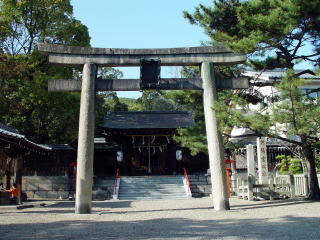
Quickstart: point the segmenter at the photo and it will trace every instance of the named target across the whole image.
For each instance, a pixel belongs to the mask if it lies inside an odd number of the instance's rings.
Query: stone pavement
[[[84,214],[78,215],[74,214],[74,202],[62,201],[41,201],[25,204],[35,204],[35,207],[18,210],[13,206],[0,206],[0,239],[53,239],[58,240],[67,239],[86,240],[109,239],[320,239],[320,202],[284,200],[278,201],[261,201],[253,202],[245,201],[234,198],[230,199],[232,211],[218,212],[212,208],[212,199],[208,198],[186,200],[160,200],[138,201],[107,201],[93,202],[93,214]],[[39,203],[47,203],[42,208]]]

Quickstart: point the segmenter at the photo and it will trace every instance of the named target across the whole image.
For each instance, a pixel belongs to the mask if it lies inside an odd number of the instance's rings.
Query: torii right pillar
[[[214,101],[218,100],[217,99],[216,82],[214,71],[214,67],[213,63],[205,62],[201,64],[201,75],[203,83],[203,98],[206,128],[208,148],[209,160],[209,164],[211,177],[213,204],[216,211],[230,210],[230,206],[228,196],[226,177],[226,172],[224,160],[224,149],[222,136],[218,129],[218,125],[215,112],[213,109]]]

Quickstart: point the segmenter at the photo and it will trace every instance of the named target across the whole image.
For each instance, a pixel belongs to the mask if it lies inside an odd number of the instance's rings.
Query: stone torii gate
[[[221,135],[218,130],[216,115],[212,108],[214,102],[217,98],[216,88],[223,88],[234,89],[248,87],[248,78],[223,78],[214,72],[214,65],[227,65],[243,63],[247,57],[242,54],[235,54],[223,47],[200,47],[178,48],[148,49],[124,49],[102,48],[78,47],[42,43],[37,47],[41,53],[49,55],[49,63],[68,66],[83,66],[82,80],[50,80],[48,86],[49,91],[81,91],[77,163],[76,198],[75,213],[91,213],[93,168],[94,134],[94,100],[96,91],[134,91],[141,90],[141,79],[96,79],[97,67],[140,66],[142,59],[159,59],[162,66],[201,66],[201,78],[170,78],[160,79],[157,85],[150,85],[149,89],[173,90],[190,89],[203,90],[203,97],[208,147],[212,186],[213,205],[215,210],[226,210],[230,209],[227,193],[226,176],[224,160],[224,149]]]

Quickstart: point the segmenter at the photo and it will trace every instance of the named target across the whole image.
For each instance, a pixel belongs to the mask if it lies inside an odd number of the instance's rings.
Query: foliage
[[[120,101],[115,92],[100,92],[96,94],[95,109],[95,118],[96,126],[98,126],[102,123],[106,113],[109,111],[128,111],[128,106]],[[124,75],[123,74],[120,70],[109,67],[103,67],[98,69],[97,76],[98,78],[107,79],[116,79],[120,78]],[[96,130],[95,135],[98,136],[101,134],[101,130],[97,127]]]
[[[123,77],[123,73],[118,69],[113,68],[109,67],[102,67],[98,69],[97,77],[99,78],[106,79],[119,79]]]
[[[300,79],[295,77],[292,71],[288,71],[288,73],[276,87],[280,92],[280,102],[273,107],[271,114],[271,119],[274,123],[274,126],[277,123],[282,125],[282,126],[275,128],[275,132],[280,131],[283,126],[286,128],[286,135],[291,136],[297,135],[309,142],[315,146],[319,140],[317,139],[317,135],[320,131],[320,120],[316,117],[320,112],[320,106],[319,101],[311,98],[301,93],[301,90],[298,88],[305,82]]]
[[[280,155],[275,158],[280,162],[278,162],[277,167],[279,171],[279,173],[284,175],[293,174],[299,174],[303,173],[303,171],[300,159],[296,158],[292,158],[291,156],[281,155]]]
[[[107,111],[128,111],[128,105],[120,100],[115,92],[111,92],[109,93],[105,93],[104,100],[105,101],[104,103]]]
[[[307,142],[317,145],[318,139],[315,137],[320,130],[320,121],[316,116],[319,114],[320,108],[319,102],[304,95],[299,88],[305,82],[300,79],[295,77],[292,71],[288,71],[287,75],[282,80],[276,87],[278,91],[280,101],[276,103],[270,103],[269,105],[263,104],[253,112],[249,104],[242,97],[237,95],[230,91],[225,91],[219,94],[220,100],[215,104],[214,108],[217,112],[218,119],[220,120],[220,130],[224,132],[228,132],[235,126],[252,129],[258,136],[268,136],[277,138],[288,141],[295,144],[301,145],[303,144],[295,140],[291,137],[296,136],[304,137]],[[230,107],[231,102],[236,105],[237,109]]]
[[[140,109],[138,110],[159,111],[166,111],[177,110],[178,108],[173,101],[165,97],[165,93],[161,91],[149,90],[147,91],[143,91],[142,93],[142,97],[138,98],[136,103],[141,107],[139,107]]]
[[[183,91],[169,91],[165,95],[178,105],[179,105],[181,109],[192,111],[195,122],[195,126],[181,129],[178,129],[178,134],[174,138],[179,144],[190,149],[192,155],[195,155],[199,153],[207,153],[207,143],[205,121],[203,105],[203,95],[202,91],[188,90]],[[241,68],[237,66],[230,67],[220,66],[215,66],[215,72],[226,77],[232,77],[240,72]],[[181,73],[182,77],[199,77],[200,71],[198,67],[183,67]],[[229,94],[231,96],[238,97],[230,91],[221,91],[219,93],[220,97],[225,94]],[[229,148],[235,148],[235,144],[228,142],[228,138],[225,138],[225,145]],[[228,129],[224,128],[224,132]],[[219,114],[223,112],[218,111]],[[231,131],[232,127],[228,130]]]
[[[43,41],[48,41],[53,43],[66,44],[80,46],[88,45],[90,40],[87,27],[82,24],[72,16],[73,10],[69,0],[21,0],[17,1],[7,0],[0,0],[0,18],[1,28],[3,35],[1,40],[0,47],[4,52],[11,55],[18,54],[30,54],[33,50],[38,42]]]
[[[187,147],[192,155],[195,155],[199,153],[207,153],[207,141],[206,136],[204,115],[203,108],[203,96],[201,91],[189,90],[185,90],[183,91],[167,91],[165,96],[177,105],[179,109],[187,110],[192,112],[195,122],[195,126],[183,128],[177,130],[177,135],[174,136],[174,140],[184,147]],[[181,71],[181,76],[190,78],[199,76],[200,72],[198,67],[183,67]]]
[[[78,70],[61,67],[49,66],[46,57],[39,54],[35,48],[39,41],[48,41],[54,43],[82,46],[89,46],[90,39],[87,27],[72,17],[72,7],[68,0],[24,0],[18,1],[0,0],[0,30],[1,34],[0,40],[0,121],[10,126],[17,128],[31,140],[42,143],[54,143],[69,142],[77,137],[77,133],[80,97],[78,93],[49,93],[47,89],[47,79],[67,79],[78,73]]]
[[[139,103],[137,103],[137,99],[129,98],[119,98],[119,101],[127,105],[128,109],[128,111],[136,111],[143,110]]]
[[[198,91],[190,90],[184,91],[173,91],[167,92],[166,96],[178,105],[182,107],[179,107],[184,110],[192,111],[193,116],[196,124],[190,127],[178,129],[177,134],[173,139],[178,142],[181,146],[189,148],[192,155],[195,155],[201,152],[207,153],[207,142],[205,128],[204,114],[203,109],[203,105],[202,92]]]
[[[298,87],[302,82],[291,70],[300,60],[319,65],[320,53],[320,33],[319,29],[320,17],[319,0],[312,0],[308,1],[298,0],[215,0],[212,7],[206,7],[200,4],[193,13],[184,12],[184,16],[193,24],[197,24],[204,28],[214,45],[222,44],[234,51],[247,53],[250,59],[247,63],[255,69],[263,70],[281,67],[289,70],[286,76],[277,87],[280,93],[280,102],[270,102],[270,105],[262,104],[253,111],[249,111],[251,105],[246,96],[253,95],[249,100],[253,97],[259,99],[255,93],[255,84],[252,80],[252,88],[244,92],[225,92],[220,95],[220,100],[214,107],[217,112],[220,123],[220,129],[227,134],[233,126],[250,128],[256,136],[270,136],[300,146],[307,161],[308,171],[310,179],[310,199],[320,199],[320,192],[315,170],[314,148],[319,148],[319,120],[315,117],[319,115],[319,100],[311,99],[301,94]],[[309,46],[308,51],[303,51],[305,46]]]
[[[292,68],[297,60],[306,60],[315,63],[319,63],[319,35],[320,11],[318,7],[320,0],[311,0],[307,1],[299,0],[248,0],[244,1],[240,0],[215,0],[212,7],[206,7],[200,4],[195,10],[193,14],[184,11],[184,16],[193,24],[197,24],[203,27],[214,44],[219,43],[229,47],[234,51],[247,53],[253,56],[267,57],[270,66],[275,67],[287,67]],[[312,53],[298,50],[307,44],[313,47]]]

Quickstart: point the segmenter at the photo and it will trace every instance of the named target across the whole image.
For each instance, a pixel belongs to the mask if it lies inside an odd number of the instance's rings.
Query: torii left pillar
[[[228,197],[228,193],[226,181],[226,172],[224,160],[224,152],[223,139],[221,134],[218,129],[218,124],[216,116],[215,110],[213,110],[214,103],[217,99],[216,82],[213,63],[208,62],[204,62],[201,66],[201,74],[203,82],[203,97],[205,118],[207,138],[209,159],[209,163],[211,176],[213,204],[216,211],[226,210],[230,210],[230,206]]]
[[[86,63],[83,68],[83,72],[81,94],[80,109],[78,142],[77,167],[76,190],[76,194],[75,213],[82,214],[91,213],[92,190],[93,176],[93,167],[94,145],[95,112],[95,85],[96,73],[97,69],[95,64],[90,63]]]

